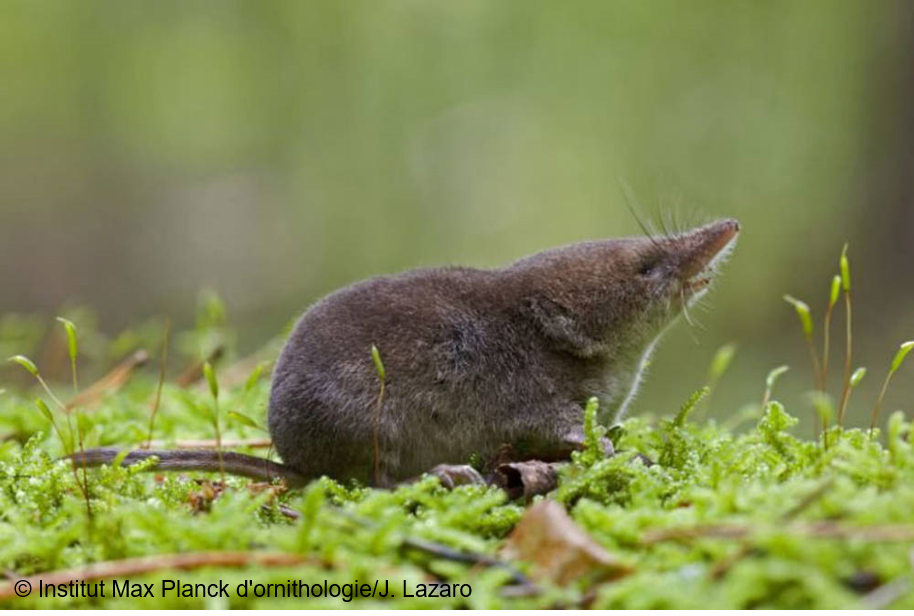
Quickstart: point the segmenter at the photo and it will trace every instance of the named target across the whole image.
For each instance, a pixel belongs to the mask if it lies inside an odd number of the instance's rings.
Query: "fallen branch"
[[[646,546],[666,541],[681,541],[706,538],[719,539],[739,539],[765,533],[784,533],[811,538],[856,539],[878,542],[914,541],[914,524],[892,524],[873,526],[855,526],[828,521],[814,523],[794,524],[781,526],[715,525],[663,529],[646,533],[641,539],[640,543]]]
[[[193,553],[169,554],[96,563],[79,568],[43,573],[0,584],[0,600],[17,597],[15,590],[15,583],[23,579],[35,587],[40,581],[44,586],[83,581],[93,581],[112,578],[120,578],[151,573],[161,570],[190,570],[205,567],[242,567],[250,565],[256,565],[264,567],[293,566],[308,562],[306,558],[297,554],[258,552],[197,552]]]

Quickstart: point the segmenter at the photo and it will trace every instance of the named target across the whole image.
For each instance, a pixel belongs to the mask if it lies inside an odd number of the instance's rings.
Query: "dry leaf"
[[[522,497],[528,502],[535,496],[545,494],[554,490],[557,486],[558,478],[555,465],[537,460],[500,464],[496,469],[493,483],[507,492],[510,498],[515,499]]]
[[[536,581],[548,581],[562,586],[570,584],[585,576],[593,576],[594,580],[616,579],[632,572],[630,567],[621,562],[599,545],[571,519],[561,505],[553,501],[541,501],[529,509],[508,538],[503,551],[508,558],[528,561],[534,565],[530,576]]]
[[[195,481],[200,487],[200,491],[190,491],[188,495],[188,500],[193,514],[208,513],[211,509],[212,503],[225,490],[225,484],[221,482],[214,482],[204,479],[199,479]]]
[[[287,486],[280,484],[273,484],[265,482],[255,482],[245,486],[252,495],[257,495],[265,493],[269,494],[268,502],[272,502],[275,498],[288,491]]]

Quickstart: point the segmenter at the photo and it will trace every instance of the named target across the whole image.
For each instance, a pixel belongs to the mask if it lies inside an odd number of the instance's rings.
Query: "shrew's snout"
[[[683,236],[683,258],[680,263],[680,276],[682,280],[689,280],[709,270],[716,260],[725,253],[732,245],[740,230],[739,222],[734,219],[724,219],[694,230]]]

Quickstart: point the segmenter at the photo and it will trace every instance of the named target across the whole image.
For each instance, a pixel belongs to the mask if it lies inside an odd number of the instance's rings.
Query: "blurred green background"
[[[41,329],[64,311],[112,339],[127,327],[149,332],[166,315],[180,328],[193,322],[200,289],[211,288],[223,296],[241,355],[262,346],[312,301],[336,287],[377,274],[432,264],[499,265],[540,249],[581,239],[640,233],[620,190],[619,177],[632,186],[645,215],[687,226],[719,216],[739,217],[744,230],[736,253],[695,328],[681,322],[660,348],[638,408],[671,412],[703,381],[714,350],[726,342],[738,342],[739,352],[711,404],[720,416],[761,397],[766,371],[783,362],[794,367],[780,382],[781,398],[800,405],[812,379],[793,310],[780,299],[785,291],[806,298],[820,316],[842,244],[850,240],[856,299],[856,361],[871,368],[857,396],[854,420],[861,424],[898,342],[914,337],[914,204],[914,4],[898,0],[694,1],[372,0],[359,1],[1,0],[0,13],[0,314],[18,313],[0,320],[0,351],[42,354]],[[887,400],[886,411],[914,406],[914,369],[905,366]],[[843,316],[835,321],[835,349],[843,346]]]

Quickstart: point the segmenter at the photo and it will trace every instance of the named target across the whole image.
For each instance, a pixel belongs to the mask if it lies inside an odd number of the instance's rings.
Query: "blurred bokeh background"
[[[661,346],[638,408],[671,412],[702,382],[716,348],[733,341],[739,349],[711,404],[719,416],[761,397],[766,371],[782,363],[794,367],[779,383],[782,399],[800,405],[812,379],[794,313],[780,298],[787,291],[807,300],[820,317],[841,247],[848,240],[855,283],[856,359],[871,372],[860,388],[856,421],[862,424],[897,344],[914,335],[914,4],[901,0],[710,1],[339,0],[0,1],[0,316],[0,352],[30,352],[46,364],[54,314],[69,314],[117,353],[158,335],[165,316],[181,329],[213,311],[211,290],[223,298],[238,357],[253,351],[280,333],[310,302],[341,285],[373,275],[436,263],[494,266],[546,247],[589,238],[641,233],[620,189],[620,177],[631,186],[644,216],[684,227],[719,216],[739,217],[744,231],[737,251],[695,328],[681,322]],[[887,410],[914,409],[914,366],[908,365],[887,398]],[[843,315],[835,321],[834,349],[842,349]],[[4,368],[0,383],[17,378]]]

